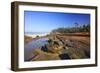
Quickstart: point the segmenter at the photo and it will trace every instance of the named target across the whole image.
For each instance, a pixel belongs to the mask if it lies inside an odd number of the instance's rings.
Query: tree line
[[[86,24],[79,26],[78,25],[80,24],[77,23],[76,22],[74,27],[67,28],[69,27],[63,28],[54,29],[52,32],[56,32],[65,33],[69,33],[82,32],[90,32],[90,24],[84,25]]]

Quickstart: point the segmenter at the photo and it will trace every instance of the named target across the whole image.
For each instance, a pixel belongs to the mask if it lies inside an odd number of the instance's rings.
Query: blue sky
[[[79,14],[73,13],[67,13],[53,12],[46,12],[32,11],[24,11],[24,22],[25,30],[24,28],[25,32],[49,32],[53,30],[54,29],[56,29],[62,27],[73,27],[75,26],[74,22],[75,24],[77,22],[79,25],[80,26],[84,24],[90,24],[90,14],[81,14],[77,13]]]

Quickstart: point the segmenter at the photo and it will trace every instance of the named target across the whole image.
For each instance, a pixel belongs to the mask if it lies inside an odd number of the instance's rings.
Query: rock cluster
[[[84,45],[83,44],[75,40],[70,40],[72,39],[65,40],[57,36],[52,36],[54,37],[49,37],[48,43],[41,47],[41,49],[36,49],[35,48],[34,53],[36,53],[37,56],[31,60],[35,61],[36,59],[36,61],[43,60],[56,60],[63,59],[61,60],[70,59],[78,59],[85,58],[89,58],[89,55],[87,51],[86,50],[85,51],[83,47]],[[88,48],[90,47],[86,47],[84,48]]]

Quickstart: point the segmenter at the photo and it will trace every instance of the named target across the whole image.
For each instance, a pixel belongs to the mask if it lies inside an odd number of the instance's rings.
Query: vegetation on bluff
[[[79,26],[78,22],[77,24],[76,22],[74,27],[68,27],[55,29],[51,32],[55,32],[66,33],[70,33],[83,32],[90,32],[90,24],[85,25],[85,24],[81,26]]]

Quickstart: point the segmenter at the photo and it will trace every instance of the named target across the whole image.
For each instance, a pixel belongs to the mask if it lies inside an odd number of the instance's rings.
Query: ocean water
[[[37,36],[45,36],[49,34],[51,32],[25,32],[25,35],[28,36],[35,38]]]

